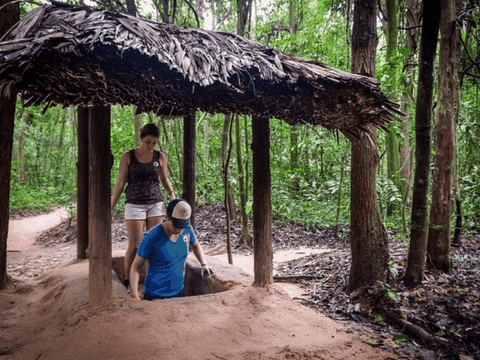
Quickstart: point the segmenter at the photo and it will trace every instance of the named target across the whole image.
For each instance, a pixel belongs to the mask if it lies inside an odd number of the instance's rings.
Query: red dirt
[[[224,293],[151,302],[134,300],[129,297],[120,283],[113,282],[114,305],[110,310],[92,311],[88,304],[88,260],[71,262],[58,267],[42,278],[33,280],[13,280],[7,289],[0,292],[0,355],[4,355],[3,359],[166,359],[315,359],[375,359],[398,358],[395,354],[367,345],[362,341],[370,339],[368,333],[355,332],[319,313],[296,302],[276,284],[266,288],[256,288],[249,284]],[[22,252],[28,252],[28,246],[24,246]],[[47,251],[56,251],[51,248],[43,248]],[[31,245],[37,252],[39,247]]]

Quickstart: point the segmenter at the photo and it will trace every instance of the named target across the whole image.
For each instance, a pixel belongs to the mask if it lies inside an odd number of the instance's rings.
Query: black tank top
[[[160,153],[154,150],[153,159],[150,163],[140,163],[136,158],[134,150],[130,150],[130,162],[127,182],[128,184],[125,191],[126,193],[126,203],[141,205],[154,204],[163,201],[159,181],[159,173],[160,169],[159,158]]]

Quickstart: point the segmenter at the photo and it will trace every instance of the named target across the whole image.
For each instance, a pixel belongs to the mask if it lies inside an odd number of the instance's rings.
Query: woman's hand
[[[173,201],[175,198],[175,194],[173,190],[170,192],[169,192],[168,196],[168,200],[171,201]]]

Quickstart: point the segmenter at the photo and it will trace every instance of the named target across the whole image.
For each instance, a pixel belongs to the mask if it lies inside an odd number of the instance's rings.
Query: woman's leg
[[[144,231],[145,221],[143,220],[125,220],[126,224],[128,237],[128,243],[127,248],[125,254],[124,261],[125,279],[129,279],[129,272],[135,256],[138,247]]]
[[[147,231],[151,229],[153,227],[163,222],[166,212],[165,204],[163,202],[159,202],[159,203],[152,205],[150,209],[148,209],[147,214],[146,227]]]
[[[147,231],[151,229],[153,227],[163,222],[165,216],[155,216],[157,217],[153,217],[147,218],[146,225],[146,229]]]

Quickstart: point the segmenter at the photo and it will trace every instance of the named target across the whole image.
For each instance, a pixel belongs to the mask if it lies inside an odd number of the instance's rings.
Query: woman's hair
[[[142,139],[148,135],[150,135],[156,138],[158,138],[160,134],[159,129],[156,125],[152,123],[147,123],[149,124],[145,124],[140,130],[140,139]]]

